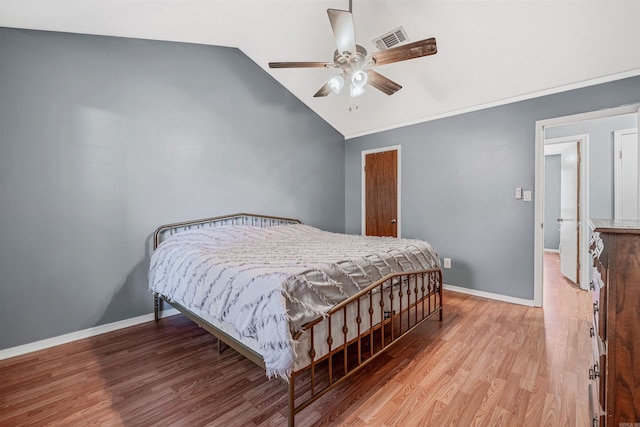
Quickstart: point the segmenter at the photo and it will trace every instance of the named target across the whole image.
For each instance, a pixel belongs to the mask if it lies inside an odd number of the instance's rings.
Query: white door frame
[[[366,155],[370,154],[397,150],[397,222],[397,238],[401,237],[401,187],[401,145],[396,145],[394,146],[390,146],[367,150],[361,152],[361,234],[366,235],[366,182],[365,169]]]
[[[544,199],[544,131],[545,127],[549,127],[614,116],[635,113],[640,114],[640,104],[633,104],[631,105],[585,113],[536,121],[535,128],[535,202],[534,229],[534,306],[542,307],[543,303],[543,265],[544,235],[543,231],[544,209],[543,203]],[[583,157],[582,161],[586,164],[589,160]],[[587,244],[588,240],[582,242],[583,246]],[[588,187],[588,182],[585,182],[583,186]],[[582,218],[585,221],[589,218]]]
[[[588,177],[588,144],[589,134],[581,134],[555,138],[545,138],[544,143],[544,148],[548,148],[556,144],[577,142],[580,150],[580,168],[579,172],[580,191],[578,201],[579,206],[580,228],[579,238],[580,246],[578,256],[579,268],[580,274],[577,280],[581,288],[587,290],[589,278],[589,256],[588,247],[584,243],[589,241],[589,228],[587,219],[589,218]]]

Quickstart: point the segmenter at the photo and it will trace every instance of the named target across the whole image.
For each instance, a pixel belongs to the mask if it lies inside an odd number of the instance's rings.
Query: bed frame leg
[[[157,323],[159,320],[159,303],[160,305],[159,299],[160,301],[159,295],[158,293],[154,293],[154,321]]]
[[[295,421],[295,399],[294,388],[295,378],[293,374],[289,376],[288,391],[288,427],[294,427]]]

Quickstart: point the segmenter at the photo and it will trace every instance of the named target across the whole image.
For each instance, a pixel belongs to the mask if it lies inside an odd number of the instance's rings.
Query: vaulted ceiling
[[[640,0],[502,0],[440,0],[436,1],[352,0],[356,42],[371,52],[378,50],[371,40],[402,25],[412,42],[434,36],[439,50],[436,55],[376,67],[376,71],[404,87],[391,97],[369,86],[361,97],[349,98],[348,91],[314,99],[313,94],[337,71],[329,69],[268,69],[269,61],[314,61],[331,62],[336,45],[327,15],[327,8],[349,10],[349,0],[0,0],[0,26],[207,44],[238,48],[347,138],[531,97],[640,74],[640,46],[637,27],[640,16]]]

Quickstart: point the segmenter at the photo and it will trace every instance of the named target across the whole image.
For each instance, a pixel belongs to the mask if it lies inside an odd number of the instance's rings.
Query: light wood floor
[[[558,269],[557,255],[545,254],[546,275],[544,309],[526,307],[445,291],[444,322],[429,321],[408,336],[378,362],[371,364],[365,373],[334,390],[298,415],[297,426],[451,426],[588,426],[587,402],[590,296],[554,272]],[[0,362],[0,426],[43,425],[113,425],[136,426],[159,425],[195,425],[247,426],[286,425],[286,389],[280,381],[266,379],[263,371],[229,349],[220,354],[216,352],[215,339],[179,315],[161,320],[160,324],[148,323]]]

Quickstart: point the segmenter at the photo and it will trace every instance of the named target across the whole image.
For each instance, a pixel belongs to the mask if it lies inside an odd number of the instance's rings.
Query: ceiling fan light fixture
[[[341,90],[344,84],[344,79],[341,75],[337,75],[328,80],[328,84],[332,91],[337,94],[340,93]]]
[[[359,88],[363,88],[367,83],[368,77],[366,73],[361,70],[357,70],[352,73],[351,78],[351,82],[355,87]]]
[[[352,97],[356,97],[362,95],[364,92],[364,88],[361,86],[356,86],[353,84],[351,84],[350,87],[350,96]]]

